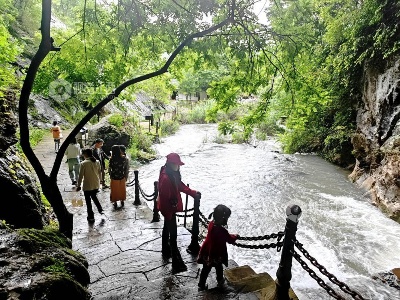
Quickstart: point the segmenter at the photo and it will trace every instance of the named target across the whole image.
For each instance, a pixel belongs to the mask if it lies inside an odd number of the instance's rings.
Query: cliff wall
[[[362,100],[358,109],[357,120],[357,131],[352,138],[356,160],[356,165],[350,177],[355,182],[370,192],[372,202],[383,210],[392,219],[400,221],[400,107],[400,57],[394,57],[381,66],[366,64],[364,69]]]

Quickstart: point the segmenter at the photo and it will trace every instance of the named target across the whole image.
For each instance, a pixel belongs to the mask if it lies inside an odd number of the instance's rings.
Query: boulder
[[[41,197],[35,178],[32,173],[30,168],[24,158],[17,154],[15,147],[11,147],[0,154],[0,189],[4,196],[0,201],[0,220],[3,220],[17,228],[34,228],[41,229],[44,225],[48,223],[48,219],[45,213],[44,205],[42,204]]]
[[[71,250],[71,241],[57,231],[46,230],[26,229],[12,230],[8,228],[4,229],[0,229],[1,240],[0,249],[1,256],[0,261],[0,299],[90,299],[90,294],[86,288],[90,281],[89,275],[87,269],[88,264],[85,258],[77,252]]]
[[[103,150],[105,151],[107,155],[110,155],[111,147],[114,145],[123,145],[128,146],[131,140],[131,136],[127,133],[110,124],[107,117],[101,119],[98,123],[92,126],[88,133],[88,145],[91,146],[98,137],[104,140]]]

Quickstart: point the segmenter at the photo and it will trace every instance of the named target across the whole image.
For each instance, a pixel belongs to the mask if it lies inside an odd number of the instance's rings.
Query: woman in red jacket
[[[232,211],[224,205],[218,205],[210,216],[209,219],[213,214],[213,219],[209,224],[208,229],[208,233],[204,242],[200,249],[197,261],[198,263],[203,265],[198,285],[200,291],[208,288],[206,281],[212,267],[215,267],[218,286],[222,286],[224,282],[223,271],[223,264],[227,267],[228,261],[227,247],[225,243],[234,243],[239,236],[238,235],[230,234],[224,226],[227,225],[227,221]]]
[[[167,155],[166,165],[161,168],[158,184],[158,189],[159,193],[158,197],[158,209],[164,217],[164,224],[162,234],[162,253],[165,259],[172,256],[172,268],[175,273],[188,270],[181,257],[177,244],[177,231],[176,212],[183,212],[183,205],[180,191],[196,199],[200,199],[201,195],[199,192],[191,189],[181,181],[180,166],[185,164],[181,160],[179,155],[175,153],[171,153]]]

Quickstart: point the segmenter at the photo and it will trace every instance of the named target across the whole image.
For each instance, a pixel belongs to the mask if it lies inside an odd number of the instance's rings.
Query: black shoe
[[[113,202],[113,205],[114,209],[117,209],[117,202]]]
[[[225,278],[220,279],[222,280],[217,280],[218,284],[217,282],[217,286],[221,288],[222,287],[223,287],[225,282]]]
[[[198,291],[203,291],[208,290],[208,285],[206,284],[203,286],[199,285],[198,287]]]
[[[176,263],[173,260],[172,265],[172,271],[174,274],[177,273],[183,272],[187,271],[187,267],[183,261],[180,261]]]
[[[124,207],[124,201],[121,201],[121,207]]]
[[[77,182],[78,181],[74,181],[73,180],[72,185],[76,186]]]

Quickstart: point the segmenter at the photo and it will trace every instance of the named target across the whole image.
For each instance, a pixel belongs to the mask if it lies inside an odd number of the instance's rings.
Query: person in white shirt
[[[72,185],[76,185],[79,177],[80,165],[80,161],[81,149],[79,144],[77,143],[76,138],[73,138],[71,142],[68,146],[66,150],[65,154],[67,158],[68,167],[69,171],[69,175],[72,182]]]
[[[81,164],[79,176],[77,186],[77,191],[80,191],[82,182],[83,181],[82,189],[84,193],[85,200],[87,208],[87,219],[90,223],[95,221],[91,201],[92,199],[97,208],[99,213],[103,215],[103,210],[101,205],[97,197],[97,194],[99,191],[100,186],[101,170],[100,162],[93,157],[93,152],[91,148],[86,148],[81,151],[85,159]]]

